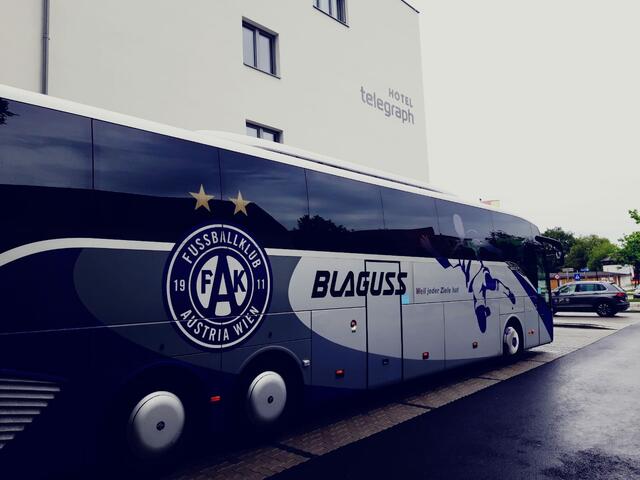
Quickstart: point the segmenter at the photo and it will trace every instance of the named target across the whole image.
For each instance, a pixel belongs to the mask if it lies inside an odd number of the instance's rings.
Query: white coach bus
[[[553,340],[546,258],[557,244],[540,236],[537,228],[523,218],[467,202],[424,185],[269,142],[215,134],[190,132],[0,85],[0,301],[0,464],[22,470],[46,465],[51,472],[74,452],[74,463],[106,445],[145,458],[169,454],[185,442],[195,426],[219,429],[232,427],[238,413],[258,426],[277,424],[295,404],[320,401],[425,376],[484,358],[513,355]],[[37,450],[39,462],[25,462]]]

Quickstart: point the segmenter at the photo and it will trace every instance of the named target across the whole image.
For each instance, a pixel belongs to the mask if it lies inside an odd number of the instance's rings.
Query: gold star
[[[240,191],[238,191],[238,194],[236,199],[230,197],[229,200],[234,203],[235,207],[234,211],[234,215],[240,212],[244,213],[247,217],[248,215],[246,208],[250,203],[253,203],[250,201],[244,200]]]
[[[205,207],[210,213],[211,211],[209,204],[209,201],[215,197],[212,195],[207,195],[202,184],[198,193],[190,192],[188,193],[197,200],[196,207],[195,205],[195,210],[197,210],[201,207]]]

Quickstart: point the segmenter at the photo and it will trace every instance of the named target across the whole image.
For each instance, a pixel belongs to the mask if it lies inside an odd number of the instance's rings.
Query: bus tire
[[[189,388],[178,383],[155,381],[146,381],[142,379],[123,393],[113,406],[111,413],[108,417],[101,455],[108,454],[107,460],[111,463],[113,455],[119,461],[114,463],[128,466],[139,472],[152,472],[176,461],[186,450],[185,446],[194,438],[197,429],[199,414]]]
[[[251,428],[266,432],[278,430],[288,422],[296,413],[300,397],[300,385],[293,368],[282,362],[266,363],[262,366],[257,362],[243,374],[238,395],[238,404],[241,408],[240,414],[244,422],[248,424]]]
[[[514,359],[520,357],[524,350],[524,340],[521,327],[518,321],[514,319],[510,319],[506,325],[503,334],[503,354],[505,357]]]
[[[179,442],[185,433],[186,425],[186,414],[184,404],[178,396],[168,391],[154,391],[143,397],[133,408],[130,413],[127,425],[127,442],[133,454],[142,459],[158,458],[163,454],[170,452]]]

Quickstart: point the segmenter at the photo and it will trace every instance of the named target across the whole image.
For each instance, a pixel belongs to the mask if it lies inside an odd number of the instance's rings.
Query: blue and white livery
[[[298,406],[318,403],[436,373],[490,357],[519,355],[524,349],[553,341],[547,263],[556,246],[525,219],[461,199],[433,187],[277,144],[226,134],[194,133],[0,85],[0,303],[0,466],[8,478],[59,474],[108,452],[149,460],[167,456],[187,443],[194,426],[219,430],[232,429],[240,416],[259,427],[278,424]],[[28,461],[37,450],[39,462]]]

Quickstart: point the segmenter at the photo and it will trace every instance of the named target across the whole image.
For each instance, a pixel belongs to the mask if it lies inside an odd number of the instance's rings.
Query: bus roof
[[[383,171],[285,145],[234,133],[214,131],[193,131],[103,109],[55,97],[0,84],[0,97],[82,116],[212,146],[313,170],[319,171],[357,180],[425,195],[515,216],[521,218],[521,216],[477,202],[462,199],[451,193],[434,187],[429,184],[413,180]]]

